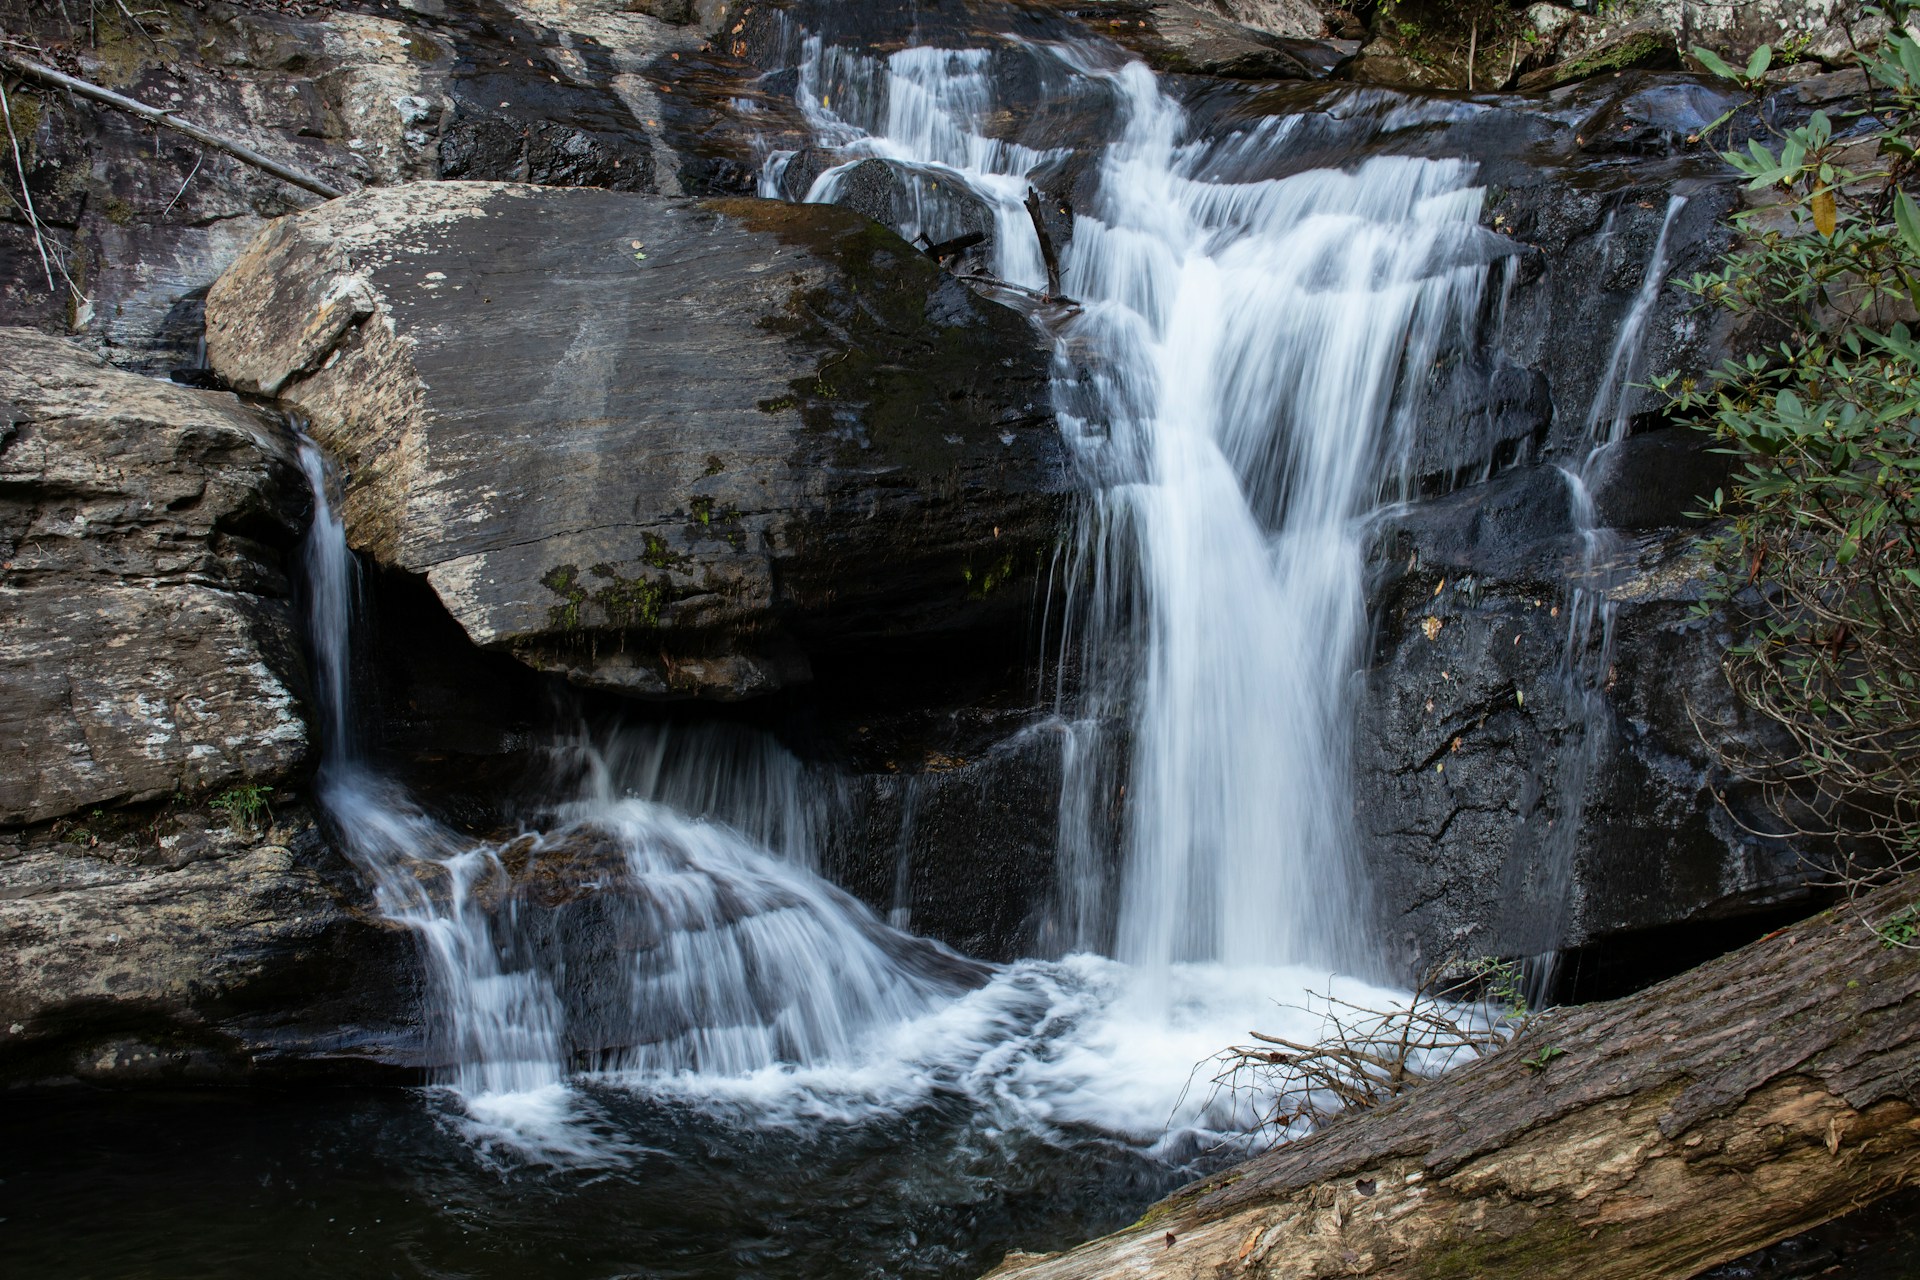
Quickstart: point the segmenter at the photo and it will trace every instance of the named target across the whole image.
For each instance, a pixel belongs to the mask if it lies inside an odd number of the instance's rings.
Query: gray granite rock
[[[0,1078],[11,1082],[87,1080],[103,1083],[224,1082],[320,1075],[361,1080],[406,1078],[417,1071],[421,1055],[414,942],[398,927],[373,919],[304,808],[288,797],[271,820],[240,830],[203,806],[168,806],[155,812],[83,814],[48,831],[0,830]]]
[[[23,329],[0,329],[0,594],[0,739],[9,758],[0,773],[0,824],[37,823],[86,806],[139,801],[283,775],[301,765],[308,733],[295,699],[299,673],[295,624],[281,554],[295,537],[305,500],[283,433],[231,395],[193,390],[114,370],[62,340]]]
[[[1049,404],[1047,346],[1020,315],[976,296],[884,229],[845,209],[745,200],[701,204],[623,193],[440,182],[363,193],[275,224],[215,286],[209,298],[209,360],[236,388],[281,398],[348,467],[344,512],[353,544],[383,563],[424,576],[473,640],[590,686],[650,697],[744,697],[805,680],[810,652],[1020,625],[1039,558],[1051,546],[1069,487]]]

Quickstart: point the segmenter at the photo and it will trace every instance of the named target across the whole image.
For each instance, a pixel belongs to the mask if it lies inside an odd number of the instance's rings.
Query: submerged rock
[[[1036,567],[1053,540],[1069,485],[1050,409],[1046,344],[1020,315],[976,296],[886,230],[845,209],[754,201],[685,202],[614,193],[448,182],[364,193],[277,223],[220,280],[209,297],[209,361],[235,387],[281,398],[348,467],[344,513],[352,543],[382,563],[424,576],[473,640],[585,685],[648,697],[745,697],[806,680],[810,649],[875,646],[1020,624]]]

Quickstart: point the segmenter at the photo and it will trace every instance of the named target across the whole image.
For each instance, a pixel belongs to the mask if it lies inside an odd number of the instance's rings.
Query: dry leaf
[[[1837,226],[1837,209],[1835,199],[1830,189],[1823,184],[1814,193],[1811,199],[1811,209],[1816,228],[1822,236],[1831,238],[1834,234]]]

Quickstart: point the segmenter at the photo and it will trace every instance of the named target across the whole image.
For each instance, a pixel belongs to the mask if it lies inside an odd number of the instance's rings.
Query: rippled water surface
[[[147,1277],[374,1276],[435,1277],[964,1277],[986,1271],[1008,1247],[1056,1247],[1127,1222],[1178,1179],[1147,1158],[1093,1139],[1066,1148],[982,1130],[963,1101],[937,1099],[884,1123],[823,1130],[742,1126],[612,1089],[587,1088],[579,1101],[604,1139],[631,1149],[598,1165],[554,1169],[472,1142],[458,1104],[431,1090],[276,1093],[72,1094],[10,1101],[0,1122],[0,1146],[9,1153],[0,1187],[0,1254],[11,1277]]]

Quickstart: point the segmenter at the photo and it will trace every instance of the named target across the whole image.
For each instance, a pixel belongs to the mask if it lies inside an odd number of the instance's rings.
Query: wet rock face
[[[352,542],[381,562],[425,577],[472,640],[587,685],[642,696],[740,698],[805,680],[810,649],[858,647],[1018,624],[1041,551],[1052,543],[1068,483],[1049,406],[1046,347],[1022,317],[972,294],[881,227],[843,209],[749,201],[698,204],[607,192],[561,192],[487,184],[432,184],[362,194],[276,225],[218,282],[209,300],[209,360],[234,386],[281,397],[350,470],[344,510]]]
[[[1381,530],[1374,548],[1374,633],[1355,762],[1359,812],[1395,962],[1412,972],[1449,955],[1540,955],[1684,920],[1701,921],[1758,913],[1806,897],[1806,868],[1795,851],[1750,834],[1767,826],[1757,796],[1719,769],[1703,732],[1726,744],[1760,731],[1741,717],[1717,662],[1729,638],[1716,622],[1693,613],[1705,571],[1691,529],[1672,529],[1677,513],[1664,512],[1665,529],[1610,534],[1612,624],[1580,617],[1565,584],[1581,570],[1585,545],[1572,520],[1565,478],[1553,467],[1524,467],[1482,485],[1398,513]],[[1672,465],[1667,449],[1629,449],[1615,480]],[[1648,442],[1683,447],[1660,432]]]
[[[9,604],[0,617],[0,739],[11,758],[0,774],[0,825],[42,822],[86,806],[142,801],[286,775],[307,753],[307,731],[295,698],[302,677],[285,558],[305,505],[283,433],[231,395],[197,391],[112,370],[67,342],[25,329],[0,332],[0,584]]]
[[[1358,50],[1358,42],[1336,40],[1338,21],[1331,27],[1325,10],[1305,0],[1217,0],[1213,3],[1189,3],[1184,0],[1129,0],[1093,5],[1065,0],[1052,0],[1053,6],[1084,22],[1092,32],[1112,39],[1163,72],[1259,80],[1317,79],[1330,73]]]
[[[996,962],[1064,950],[1051,916],[1058,870],[1056,854],[1063,736],[1058,724],[1037,716],[1033,722],[993,741],[946,750],[933,748],[901,770],[863,773],[851,778],[823,860],[823,871],[896,927],[939,940],[967,955]]]

